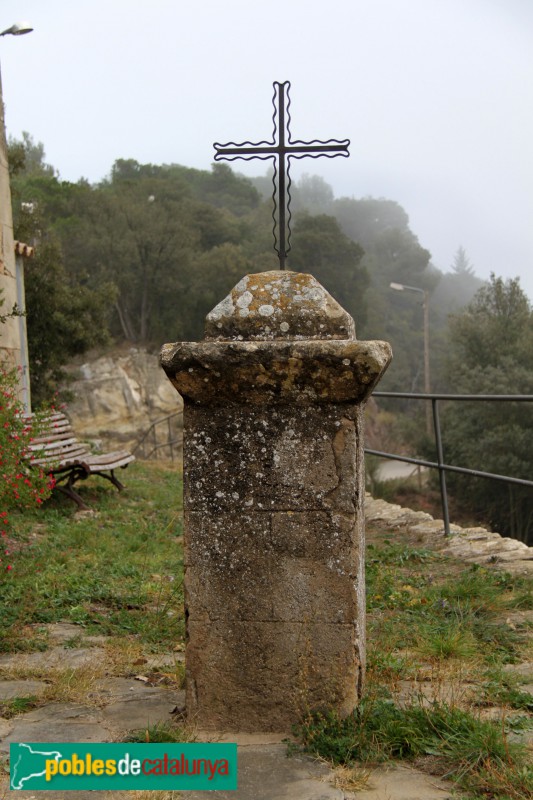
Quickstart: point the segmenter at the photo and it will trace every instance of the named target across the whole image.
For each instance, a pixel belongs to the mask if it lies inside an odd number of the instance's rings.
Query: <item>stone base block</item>
[[[356,626],[351,624],[256,622],[238,622],[227,620],[193,622],[189,620],[190,641],[186,652],[187,668],[186,703],[189,721],[205,730],[245,731],[288,731],[311,709],[336,709],[342,716],[350,713],[356,706],[362,670],[362,660]]]

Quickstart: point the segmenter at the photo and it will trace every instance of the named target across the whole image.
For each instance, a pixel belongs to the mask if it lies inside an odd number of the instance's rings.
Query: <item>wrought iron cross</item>
[[[290,161],[292,157],[300,159],[306,157],[317,158],[323,156],[331,158],[339,156],[348,157],[349,139],[341,140],[330,139],[326,141],[314,140],[307,142],[291,139],[290,126],[290,99],[289,94],[290,82],[276,82],[272,83],[274,88],[273,102],[274,112],[272,117],[274,125],[272,141],[214,144],[215,152],[215,161],[228,160],[274,159],[273,192],[274,209],[272,214],[273,222],[274,248],[278,255],[281,270],[285,269],[286,258],[290,250],[291,226]]]

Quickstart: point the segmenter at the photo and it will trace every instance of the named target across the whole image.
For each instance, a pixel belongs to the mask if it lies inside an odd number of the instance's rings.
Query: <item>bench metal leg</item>
[[[120,491],[124,490],[125,486],[121,483],[115,475],[113,470],[109,470],[110,474],[100,472],[88,473],[80,467],[75,467],[67,475],[63,475],[58,481],[57,478],[55,488],[59,490],[65,494],[77,504],[80,510],[89,510],[89,506],[84,501],[74,488],[74,483],[80,480],[86,480],[92,474],[102,477],[109,481]],[[65,481],[64,485],[60,485],[60,481]]]
[[[102,472],[94,473],[108,480],[120,491],[124,490],[125,486],[118,480],[114,474],[114,470],[110,470],[110,474],[104,473]]]
[[[89,510],[89,508],[84,502],[80,495],[75,491],[69,479],[69,482],[64,486],[56,484],[55,488],[62,492],[75,502],[80,510]]]

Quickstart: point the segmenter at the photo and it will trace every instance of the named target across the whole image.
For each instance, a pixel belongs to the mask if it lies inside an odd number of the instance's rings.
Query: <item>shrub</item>
[[[29,508],[42,503],[50,494],[55,484],[54,478],[37,466],[30,468],[27,458],[31,439],[38,435],[41,417],[37,415],[30,420],[25,416],[23,407],[17,396],[17,370],[0,363],[0,528],[3,539],[0,554],[0,572],[11,571],[12,565],[9,561],[10,550],[6,548],[7,529],[9,524],[8,514],[9,510]]]

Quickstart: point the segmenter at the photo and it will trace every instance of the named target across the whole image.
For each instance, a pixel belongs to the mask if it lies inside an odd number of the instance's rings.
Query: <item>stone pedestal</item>
[[[285,731],[309,709],[333,708],[346,715],[355,707],[363,681],[365,656],[364,529],[364,475],[361,407],[390,361],[390,346],[382,342],[356,342],[353,320],[310,275],[277,271],[248,276],[208,315],[204,341],[163,346],[160,363],[184,400],[185,599],[187,626],[186,671],[187,713],[201,728],[231,731]]]

